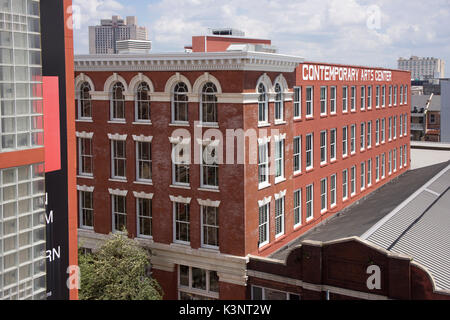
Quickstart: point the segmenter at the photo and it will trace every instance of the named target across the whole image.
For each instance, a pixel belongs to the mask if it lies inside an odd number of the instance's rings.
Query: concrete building
[[[432,94],[430,95],[413,95],[411,98],[411,124],[410,128],[411,132],[411,139],[417,141],[427,141],[440,142],[441,120],[441,105],[442,101],[441,96]]]
[[[89,54],[116,54],[120,51],[116,42],[126,40],[139,40],[134,42],[122,42],[119,46],[121,50],[125,50],[123,46],[127,46],[127,50],[134,49],[139,49],[136,51],[132,51],[132,53],[143,53],[139,50],[150,50],[151,46],[151,43],[148,39],[148,33],[146,27],[138,26],[136,17],[128,17],[124,20],[118,16],[113,16],[112,19],[102,19],[99,26],[89,26]]]
[[[437,58],[429,57],[423,57],[411,56],[409,59],[400,57],[397,62],[398,62],[398,69],[401,70],[410,71],[412,79],[422,80],[440,78],[445,78],[445,61],[441,59]]]
[[[442,99],[441,112],[441,141],[446,143],[450,143],[450,79],[446,79],[441,81],[441,95]]]
[[[252,51],[224,51],[137,56],[132,59],[128,55],[75,56],[75,69],[77,97],[78,182],[79,198],[79,244],[88,249],[94,249],[113,232],[121,232],[124,228],[145,247],[152,249],[152,273],[163,286],[166,299],[247,299],[247,255],[267,257],[318,224],[365,197],[383,185],[406,172],[409,167],[410,72],[307,62],[299,57]],[[201,51],[212,51],[214,39],[208,41]],[[227,42],[216,49],[228,48],[232,43]],[[214,160],[209,162],[208,153]]]

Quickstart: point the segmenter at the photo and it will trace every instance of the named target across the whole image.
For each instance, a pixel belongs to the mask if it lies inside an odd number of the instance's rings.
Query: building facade
[[[445,61],[441,59],[437,58],[429,57],[423,57],[411,56],[409,59],[401,58],[398,59],[398,69],[401,70],[410,71],[412,79],[423,80],[441,78],[445,78]]]
[[[118,16],[113,16],[112,19],[102,19],[100,25],[96,26],[89,26],[89,54],[117,54],[119,51],[116,42],[126,40],[139,40],[147,43],[146,47],[151,46],[151,42],[148,39],[148,33],[146,27],[138,26],[136,17],[128,17],[124,20]]]
[[[76,56],[75,61],[78,159],[79,245],[93,250],[112,232],[128,231],[129,235],[151,250],[153,274],[163,287],[166,299],[245,299],[247,295],[247,254],[265,257],[316,225],[400,175],[409,168],[410,72],[304,62],[302,58],[275,54],[243,51],[180,54],[148,55],[133,60],[126,56]]]

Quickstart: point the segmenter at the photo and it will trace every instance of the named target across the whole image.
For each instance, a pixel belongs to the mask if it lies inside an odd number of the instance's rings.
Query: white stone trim
[[[94,187],[92,186],[81,185],[77,185],[77,190],[80,191],[88,192],[92,192],[94,191]]]
[[[258,144],[261,145],[269,143],[271,139],[271,136],[266,137],[268,136],[262,138],[258,138]]]
[[[75,79],[75,91],[79,91],[81,84],[85,82],[88,82],[91,88],[91,92],[95,91],[95,87],[93,82],[90,77],[83,73],[80,73]]]
[[[265,197],[263,200],[259,200],[258,202],[258,206],[261,207],[266,205],[270,203],[272,198],[270,195],[269,197]]]
[[[215,207],[219,207],[221,202],[222,201],[213,201],[209,199],[205,200],[199,199],[197,199],[199,205],[204,206]]]
[[[126,141],[127,137],[127,134],[122,135],[118,134],[109,134],[108,132],[107,136],[108,135],[109,140]]]
[[[92,138],[94,134],[93,132],[84,132],[86,131],[78,132],[77,130],[76,135],[76,137],[81,138],[83,138],[92,139]]]
[[[285,140],[286,138],[286,133],[278,135],[273,136],[275,137],[274,138],[276,142],[278,141]]]
[[[260,83],[263,83],[265,87],[266,91],[266,94],[268,94],[273,91],[273,85],[271,80],[267,73],[264,73],[264,74],[260,76],[256,83],[256,87],[255,92],[258,92],[258,87]]]
[[[123,190],[117,189],[108,188],[109,194],[113,195],[122,196],[126,196],[128,192],[127,190]]]
[[[170,200],[173,202],[188,204],[190,203],[192,198],[188,197],[176,196],[169,195]]]
[[[169,139],[170,143],[175,144],[190,144],[191,142],[191,138],[174,137],[170,136]]]
[[[135,198],[136,198],[151,199],[149,200],[153,199],[154,194],[152,193],[139,192],[133,191],[133,194]]]
[[[282,89],[282,93],[284,94],[288,92],[289,92],[289,87],[285,78],[283,75],[284,74],[279,74],[276,78],[274,82],[273,89],[274,92],[275,90],[275,86],[277,83],[280,84],[280,85]]]
[[[142,75],[144,74],[140,72],[138,74],[131,79],[129,86],[129,90],[133,95],[134,96],[136,94],[137,90],[137,86],[142,82],[143,82],[147,83],[150,89],[150,92],[153,93],[154,91],[154,86],[150,78],[149,79],[146,75]]]
[[[124,89],[124,94],[127,94],[128,92],[128,86],[126,80],[121,76],[114,72],[105,82],[103,91],[109,93],[111,92],[112,85],[117,82],[121,82],[123,84],[125,91]]]
[[[222,89],[220,83],[216,77],[207,72],[206,71],[204,74],[197,78],[193,86],[193,90],[192,92],[199,95],[202,93],[202,88],[205,83],[210,82],[211,82],[216,86],[217,90],[217,94],[222,94]]]
[[[134,141],[143,142],[152,142],[153,138],[153,136],[145,136],[141,134],[142,135],[136,136],[138,135],[132,135]]]
[[[282,198],[286,196],[287,190],[284,190],[274,195],[275,200],[281,199]]]
[[[175,74],[168,79],[166,83],[164,92],[170,94],[172,94],[175,84],[179,82],[184,82],[186,85],[188,89],[188,93],[192,93],[192,87],[190,82],[187,77],[186,77],[178,72],[175,73]]]

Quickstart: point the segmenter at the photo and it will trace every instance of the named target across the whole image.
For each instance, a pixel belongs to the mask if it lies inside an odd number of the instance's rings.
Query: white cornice
[[[293,72],[298,65],[305,60],[301,57],[268,53],[244,51],[246,52],[224,52],[202,53],[168,53],[141,55],[81,55],[75,56],[75,71],[83,72],[92,71],[190,71],[238,70],[276,72]]]

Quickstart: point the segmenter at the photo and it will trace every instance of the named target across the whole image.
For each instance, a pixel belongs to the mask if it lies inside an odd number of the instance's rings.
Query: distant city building
[[[411,98],[411,139],[417,141],[427,141],[440,142],[441,116],[441,96],[432,94],[430,95],[412,95]]]
[[[102,19],[99,26],[89,26],[89,54],[115,54],[119,53],[118,45],[122,50],[129,51],[131,50],[131,53],[143,53],[141,52],[135,52],[134,49],[140,50],[144,47],[149,51],[151,47],[151,43],[148,39],[148,33],[146,27],[138,26],[137,23],[137,18],[129,15],[125,20],[117,16],[113,16],[112,19]],[[139,40],[139,42],[131,43],[116,43],[125,40]],[[128,49],[123,49],[123,45],[128,45]]]
[[[446,79],[441,81],[441,98],[442,96],[441,105],[441,117],[442,121],[441,130],[441,141],[448,143],[450,142],[450,79]]]
[[[148,53],[151,49],[151,41],[139,40],[122,40],[120,41],[116,41],[117,51],[118,54],[143,54]]]
[[[408,71],[410,71],[412,79],[416,79],[420,80],[438,78],[443,78],[445,74],[445,61],[441,59],[437,58],[429,57],[422,57],[412,56],[409,58],[398,58],[398,69]]]

